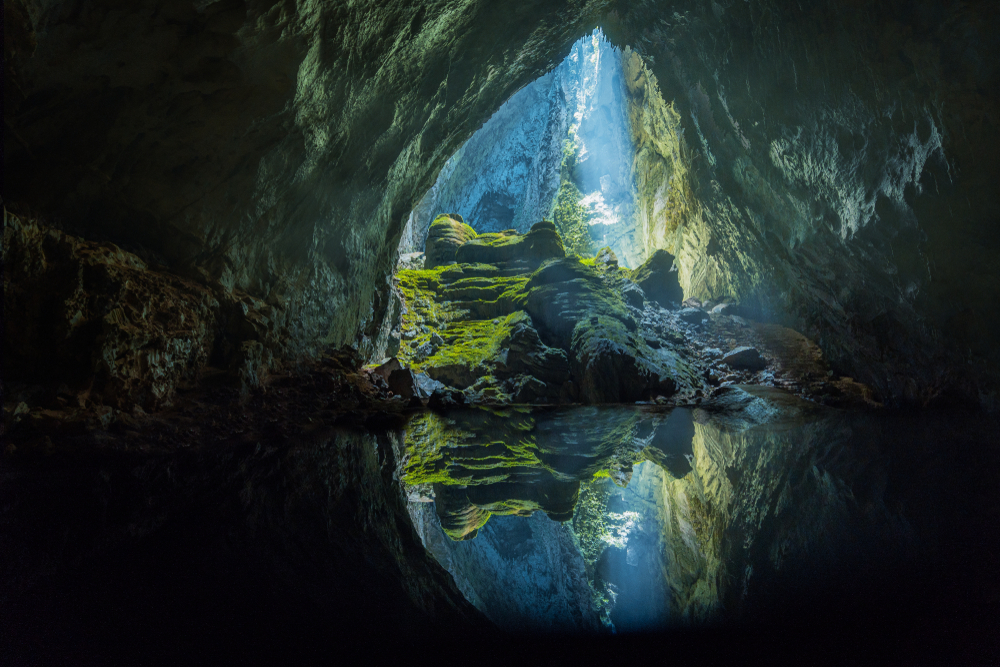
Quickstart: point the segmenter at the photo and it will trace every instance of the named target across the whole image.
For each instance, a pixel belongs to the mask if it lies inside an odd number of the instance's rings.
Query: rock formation
[[[320,4],[284,10],[262,4],[134,5],[118,18],[11,0],[5,31],[5,204],[9,210],[93,243],[111,242],[147,262],[224,295],[243,293],[275,309],[279,343],[272,352],[276,364],[312,356],[324,344],[356,343],[370,359],[384,355],[395,305],[388,282],[406,217],[453,154],[514,92],[555,67],[596,24],[621,49],[643,242],[673,253],[686,297],[733,300],[816,338],[836,367],[870,385],[886,402],[920,404],[953,396],[993,404],[997,325],[987,305],[997,300],[995,210],[988,194],[997,174],[996,131],[986,121],[996,104],[990,35],[997,19],[987,3],[943,2],[933,11],[910,12],[906,2],[883,3],[862,22],[831,19],[856,9],[850,0],[777,10],[766,2],[704,5],[685,1],[665,13],[659,4],[504,7],[428,7],[406,2],[376,11],[364,3],[343,11]]]

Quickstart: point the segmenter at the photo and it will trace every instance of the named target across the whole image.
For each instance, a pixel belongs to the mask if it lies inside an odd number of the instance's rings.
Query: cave
[[[148,2],[4,0],[3,451],[0,455],[0,656],[5,664],[273,664],[391,659],[536,660],[656,655],[685,661],[992,664],[1000,659],[1000,492],[1000,316],[1000,207],[994,190],[1000,174],[1000,12],[989,1],[600,0],[385,2],[215,0]]]

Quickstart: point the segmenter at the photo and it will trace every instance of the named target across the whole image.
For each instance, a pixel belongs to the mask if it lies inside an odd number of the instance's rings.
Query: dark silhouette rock
[[[465,396],[462,392],[452,388],[447,387],[443,387],[434,390],[428,401],[428,407],[436,410],[457,408],[465,405],[466,401]]]
[[[417,395],[413,373],[408,369],[400,368],[391,372],[387,379],[387,384],[390,391],[395,395],[408,400],[412,399]]]
[[[681,310],[678,315],[681,320],[690,324],[698,324],[707,318],[707,314],[699,308],[688,307]]]
[[[760,354],[756,348],[745,346],[741,346],[732,350],[722,358],[722,362],[737,370],[750,370],[755,371],[762,370],[767,367],[767,362]]]
[[[681,302],[683,298],[683,291],[680,286],[673,256],[661,249],[656,251],[638,268],[632,273],[632,279],[643,291],[646,297],[666,308]]]

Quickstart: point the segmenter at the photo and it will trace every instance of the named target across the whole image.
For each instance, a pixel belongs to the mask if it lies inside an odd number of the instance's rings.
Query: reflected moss
[[[400,465],[400,479],[406,487],[432,487],[443,526],[453,539],[468,539],[468,533],[480,528],[488,518],[482,512],[526,516],[540,509],[559,522],[573,519],[579,498],[589,498],[594,485],[626,487],[634,466],[646,458],[651,438],[643,436],[642,423],[662,424],[664,417],[621,408],[588,409],[586,426],[569,428],[568,415],[581,411],[535,411],[506,408],[476,408],[442,414],[426,412],[415,415],[407,428],[404,453]],[[606,542],[605,530],[594,533]]]

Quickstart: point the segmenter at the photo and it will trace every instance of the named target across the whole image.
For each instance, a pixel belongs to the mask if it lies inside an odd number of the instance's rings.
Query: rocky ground
[[[684,300],[670,256],[660,250],[635,271],[620,266],[613,252],[606,247],[589,259],[567,252],[552,223],[537,223],[526,235],[510,231],[478,235],[460,217],[439,216],[429,230],[426,255],[406,254],[396,275],[403,301],[398,357],[382,367],[384,375],[397,371],[393,390],[441,405],[526,403],[538,404],[650,402],[665,405],[697,405],[719,388],[739,384],[779,387],[807,399],[835,406],[878,406],[871,389],[833,372],[816,344],[793,329],[743,318],[738,304]],[[413,381],[405,380],[404,365],[412,373]]]

